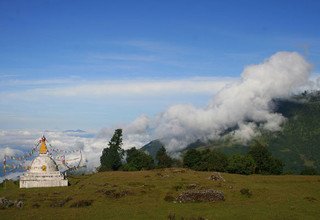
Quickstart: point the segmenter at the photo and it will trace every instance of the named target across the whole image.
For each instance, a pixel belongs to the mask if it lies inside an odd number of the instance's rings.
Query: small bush
[[[166,202],[171,202],[175,201],[175,198],[171,195],[166,195],[164,199]]]
[[[168,216],[168,220],[175,220],[176,218],[175,219],[175,214],[174,213],[170,213]]]
[[[36,203],[31,206],[34,208],[39,208],[41,206],[37,203]]]
[[[240,191],[241,194],[247,196],[247,197],[251,197],[252,196],[252,192],[247,188],[242,188]]]
[[[177,185],[173,186],[173,189],[176,191],[178,191],[182,189],[183,187],[180,185]]]

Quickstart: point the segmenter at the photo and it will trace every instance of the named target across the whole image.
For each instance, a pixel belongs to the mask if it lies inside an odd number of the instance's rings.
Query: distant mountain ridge
[[[146,151],[149,155],[153,157],[154,160],[156,157],[156,155],[159,149],[163,146],[165,145],[161,142],[161,141],[157,139],[158,140],[154,140],[147,144],[142,147],[141,150]]]

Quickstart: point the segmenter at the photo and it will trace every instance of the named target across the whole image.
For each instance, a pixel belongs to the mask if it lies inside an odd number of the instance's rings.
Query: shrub
[[[241,194],[247,196],[247,197],[251,197],[252,196],[252,192],[247,188],[242,188],[240,191]]]

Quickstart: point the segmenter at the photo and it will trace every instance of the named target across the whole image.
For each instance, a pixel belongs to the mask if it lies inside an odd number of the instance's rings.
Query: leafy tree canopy
[[[227,167],[227,171],[231,173],[243,174],[246,175],[253,174],[255,171],[255,163],[251,155],[244,155],[236,154],[231,156],[230,156],[228,160],[229,162]]]
[[[250,149],[248,153],[252,157],[255,162],[256,165],[255,169],[255,173],[262,174],[281,174],[283,169],[283,163],[279,160],[273,157],[271,153],[268,150],[266,145],[260,142],[256,141],[250,146]]]
[[[134,147],[126,151],[126,156],[127,154],[126,161],[127,163],[123,166],[123,170],[132,171],[140,170],[145,169],[149,170],[150,169],[154,168],[154,161],[152,157],[143,151],[142,150],[138,150]]]

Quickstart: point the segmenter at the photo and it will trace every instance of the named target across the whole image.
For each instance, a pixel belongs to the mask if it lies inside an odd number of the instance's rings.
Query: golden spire
[[[46,138],[43,136],[41,139],[41,145],[39,151],[40,154],[46,154],[48,150],[47,149],[46,143],[44,142],[46,142]]]

